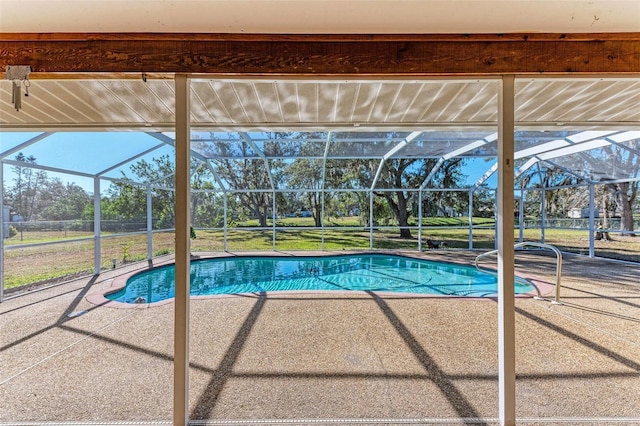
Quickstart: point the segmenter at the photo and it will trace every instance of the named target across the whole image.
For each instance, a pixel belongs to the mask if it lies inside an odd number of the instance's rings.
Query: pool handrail
[[[552,245],[548,244],[533,242],[522,242],[514,245],[514,249],[529,246],[552,250],[556,255],[557,260],[556,263],[556,283],[555,298],[552,304],[562,305],[560,298],[562,263],[562,255],[559,249]],[[478,255],[475,259],[475,265],[478,270],[482,270],[481,269],[478,263],[481,258],[497,254],[499,250],[494,250]],[[536,290],[539,296],[535,299],[543,299],[540,294],[540,293],[536,286]],[[489,270],[491,272],[495,272],[490,270]]]

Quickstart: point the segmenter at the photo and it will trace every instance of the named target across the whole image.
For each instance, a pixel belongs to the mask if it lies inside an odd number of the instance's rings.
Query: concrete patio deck
[[[366,424],[495,423],[498,411],[497,304],[492,300],[470,300],[440,297],[385,296],[363,293],[313,293],[309,295],[270,293],[195,300],[191,301],[190,404],[193,423],[250,424],[266,419],[283,424],[327,423]],[[144,262],[58,286],[11,295],[0,306],[0,423],[88,422],[170,422],[172,417],[173,304],[119,310],[87,302],[87,294],[107,289],[118,274],[148,267]],[[517,414],[520,424],[612,424],[640,424],[640,266],[567,255],[564,265],[561,306],[529,298],[516,300]],[[516,254],[516,270],[554,284],[556,257],[527,253]],[[439,260],[471,262],[477,252],[438,250],[405,254]]]

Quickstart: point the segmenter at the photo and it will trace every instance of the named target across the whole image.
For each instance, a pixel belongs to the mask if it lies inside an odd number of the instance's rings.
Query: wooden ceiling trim
[[[122,40],[173,41],[282,41],[353,42],[408,41],[456,41],[460,42],[487,41],[613,41],[617,40],[631,41],[640,39],[640,32],[604,33],[515,33],[493,34],[258,34],[236,33],[90,33],[0,33],[0,41],[97,41]]]
[[[444,35],[305,35],[205,34],[123,34],[107,33],[85,34],[5,34],[0,34],[0,70],[9,65],[30,65],[33,73],[66,73],[77,74],[110,73],[187,73],[229,75],[375,76],[409,76],[535,74],[640,74],[640,33],[570,34]]]

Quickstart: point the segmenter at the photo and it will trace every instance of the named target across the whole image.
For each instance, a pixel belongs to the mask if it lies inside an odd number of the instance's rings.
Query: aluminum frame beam
[[[407,145],[423,133],[418,131],[417,132],[413,132],[409,135],[402,141],[385,153],[381,159],[377,170],[372,182],[370,189],[372,192],[375,188],[375,186],[384,166],[384,163],[396,153]]]
[[[25,148],[33,144],[54,134],[54,132],[44,132],[12,148],[0,153],[0,159],[4,159],[8,156],[20,151]]]
[[[272,174],[269,163],[269,160],[265,154],[259,149],[255,143],[247,133],[243,132],[239,132],[240,137],[256,152],[263,161],[265,167],[265,171],[268,177],[270,184],[272,190],[275,190],[275,186]]]
[[[567,139],[571,137],[547,143],[515,152],[514,157],[515,160],[531,156],[539,161],[574,154],[584,153],[590,150],[612,145],[612,143],[604,139],[594,137],[594,138],[578,142],[572,142]],[[497,169],[496,162],[473,186],[478,187],[493,175]],[[517,175],[519,176],[527,169],[533,165],[533,163],[524,168],[519,168]],[[579,177],[581,176],[573,173],[571,173]],[[587,181],[591,180],[583,178]]]
[[[475,141],[469,144],[443,155],[429,173],[420,186],[420,189],[424,189],[444,163],[445,161],[473,150],[480,147],[496,141],[497,139],[497,134],[493,133],[483,139]]]
[[[100,176],[120,167],[130,162],[150,153],[162,147],[166,146],[166,144],[162,143],[141,152],[131,157],[117,163],[113,165],[108,168],[96,173],[96,176]]]
[[[203,162],[208,165],[208,167],[217,183],[220,185],[223,191],[227,189],[222,182],[215,170],[210,163],[210,159],[191,149],[190,150],[190,155],[195,158]],[[176,141],[168,136],[158,132],[147,132],[147,134],[175,148]]]

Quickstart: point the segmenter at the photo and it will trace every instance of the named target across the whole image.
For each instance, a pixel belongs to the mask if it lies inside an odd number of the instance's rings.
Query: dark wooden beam
[[[195,73],[227,75],[396,76],[531,74],[640,74],[640,33],[572,34],[436,35],[311,35],[229,34],[173,34],[113,33],[73,34],[58,33],[46,34],[19,34],[1,33],[0,38],[0,70],[7,65],[30,65],[34,73]]]

